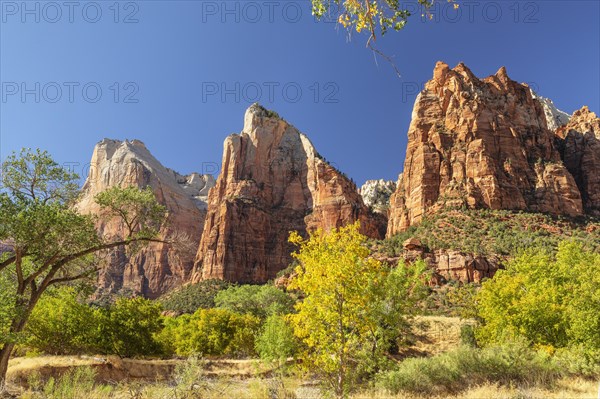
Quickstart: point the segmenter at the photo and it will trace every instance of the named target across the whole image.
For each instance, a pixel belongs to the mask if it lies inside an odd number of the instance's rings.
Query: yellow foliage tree
[[[307,347],[302,356],[305,365],[321,373],[338,398],[345,396],[350,389],[358,366],[370,357],[381,355],[390,336],[385,329],[398,331],[405,324],[401,314],[407,313],[409,303],[424,291],[424,269],[418,266],[411,269],[403,266],[390,271],[388,267],[370,256],[366,237],[359,233],[359,222],[327,233],[317,229],[306,241],[297,233],[291,233],[290,242],[299,245],[299,250],[292,255],[300,262],[289,288],[301,290],[305,298],[296,305],[297,313],[290,316],[295,333]],[[400,301],[398,297],[405,297],[406,301]]]
[[[411,14],[406,2],[401,2],[397,0],[312,0],[312,14],[319,19],[325,16],[334,17],[338,23],[349,29],[354,29],[359,33],[366,29],[370,34],[369,41],[376,38],[376,32],[379,30],[383,36],[389,29],[400,30],[404,27]],[[418,5],[421,7],[423,16],[426,15],[431,18],[429,11],[434,4],[436,0],[417,0]],[[454,8],[458,8],[457,0],[446,0],[450,3],[453,3]]]

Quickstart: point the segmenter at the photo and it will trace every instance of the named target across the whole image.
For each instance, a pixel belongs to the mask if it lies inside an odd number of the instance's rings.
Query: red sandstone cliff
[[[162,239],[172,236],[175,232],[189,243],[190,247],[197,248],[200,238],[206,212],[206,196],[208,191],[214,184],[213,177],[196,174],[182,176],[164,167],[152,156],[143,143],[137,140],[123,142],[106,139],[97,144],[93,153],[90,170],[77,207],[82,213],[97,213],[99,208],[94,201],[94,196],[112,186],[124,186],[151,187],[160,203],[166,206],[168,212],[167,225],[159,232]],[[132,255],[123,248],[118,248],[110,253],[103,261],[102,268],[99,274],[97,295],[109,294],[126,291],[147,297],[154,298],[188,281],[194,260],[194,250],[185,251],[180,247],[175,247],[160,243],[152,243]],[[125,228],[114,221],[99,226],[101,233],[109,237],[120,235]]]
[[[277,272],[289,266],[294,248],[287,241],[290,232],[295,230],[305,234],[307,230],[319,228],[330,229],[360,220],[363,232],[371,237],[382,237],[386,230],[380,218],[374,218],[365,205],[354,183],[321,158],[307,137],[292,126],[269,111],[255,104],[246,111],[243,132],[227,137],[224,143],[222,169],[215,186],[210,192],[208,200],[208,212],[194,270],[193,281],[211,278],[216,278],[239,282],[264,282],[275,277]]]
[[[581,193],[586,213],[596,216],[600,216],[600,120],[595,113],[589,111],[588,107],[584,107],[574,113],[569,123],[557,129],[556,135],[558,136],[564,164],[573,176]]]
[[[418,222],[428,213],[446,206],[464,206],[472,208],[509,209],[574,216],[582,215],[584,211],[581,194],[575,180],[563,162],[554,142],[554,133],[549,131],[543,106],[533,96],[529,86],[510,80],[503,66],[495,75],[480,80],[462,63],[453,69],[438,61],[431,79],[416,99],[408,135],[408,142],[403,174],[399,178],[397,189],[390,199],[390,208],[387,235],[391,236]]]

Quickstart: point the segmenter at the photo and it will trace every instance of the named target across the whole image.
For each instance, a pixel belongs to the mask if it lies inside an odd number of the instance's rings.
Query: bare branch
[[[376,48],[375,48],[371,42],[371,38],[370,37],[367,43],[367,47],[375,54],[380,56],[385,60],[390,63],[399,79],[400,77],[401,79],[401,74],[396,64],[391,57],[382,52]]]

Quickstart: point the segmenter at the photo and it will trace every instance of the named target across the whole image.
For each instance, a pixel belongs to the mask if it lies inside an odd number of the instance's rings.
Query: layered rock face
[[[423,259],[430,266],[434,273],[430,282],[433,285],[442,285],[450,281],[455,281],[463,283],[481,282],[483,278],[491,278],[501,267],[501,259],[495,257],[489,258],[478,255],[468,254],[460,251],[452,250],[442,250],[427,251],[418,239],[413,238],[405,241],[403,245],[405,251],[402,257],[407,262],[413,262],[418,259]]]
[[[291,261],[291,253],[296,249],[287,242],[290,231],[298,231],[303,234],[312,229],[322,228],[327,230],[360,220],[363,233],[373,237],[382,237],[385,232],[385,227],[374,222],[355,185],[347,178],[320,157],[308,138],[288,123],[255,103],[246,111],[243,132],[229,136],[225,139],[222,167],[216,186],[210,192],[208,200],[208,212],[196,260],[193,281],[211,278],[216,278],[239,282],[264,282],[275,277],[277,272],[287,267]]]
[[[104,261],[99,275],[97,295],[109,294],[123,291],[154,298],[188,281],[193,265],[195,250],[199,243],[206,213],[206,202],[208,191],[216,183],[211,175],[192,174],[188,176],[183,176],[161,165],[140,140],[122,141],[105,139],[96,145],[91,161],[90,172],[82,190],[82,195],[76,207],[83,213],[99,213],[99,207],[94,201],[95,195],[113,186],[122,186],[151,187],[160,203],[166,206],[168,212],[167,223],[160,233],[160,238],[164,239],[177,234],[180,240],[188,241],[189,250],[185,250],[186,245],[175,247],[160,243],[151,243],[134,254],[130,254],[122,247],[110,252]],[[97,227],[106,238],[121,236],[125,229],[118,221],[109,221]]]
[[[588,107],[584,107],[574,113],[568,124],[557,129],[556,133],[565,166],[573,176],[581,193],[584,207],[586,212],[594,216],[600,216],[600,120],[595,113],[589,111]]]
[[[396,182],[392,181],[386,181],[382,179],[377,180],[367,180],[361,187],[359,191],[366,206],[370,207],[374,212],[387,214],[390,196],[396,191]]]
[[[396,191],[390,199],[390,208],[387,235],[391,236],[418,222],[428,213],[446,206],[464,206],[472,208],[509,209],[573,216],[582,215],[584,210],[581,195],[575,180],[563,162],[554,142],[554,133],[549,130],[546,115],[549,108],[536,99],[528,86],[510,80],[503,66],[495,75],[480,80],[462,63],[452,70],[445,63],[437,62],[432,78],[417,97],[408,134],[408,143],[403,173],[400,177]],[[563,115],[553,115],[554,119],[560,121]]]

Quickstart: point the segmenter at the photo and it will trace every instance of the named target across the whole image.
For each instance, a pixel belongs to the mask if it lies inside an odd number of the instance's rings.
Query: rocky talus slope
[[[104,139],[95,146],[90,165],[90,171],[82,190],[82,195],[76,207],[83,213],[97,214],[100,208],[94,201],[95,195],[113,186],[151,187],[160,202],[168,209],[168,224],[160,231],[160,238],[164,239],[175,235],[189,244],[177,248],[161,243],[152,243],[134,254],[130,254],[123,248],[118,248],[103,257],[101,270],[99,275],[97,295],[128,292],[154,298],[188,281],[192,270],[195,252],[201,238],[206,212],[206,202],[208,191],[216,183],[211,175],[192,174],[188,176],[183,176],[161,165],[140,140],[122,141]],[[108,238],[121,236],[125,227],[114,220],[99,225],[100,231]]]
[[[211,278],[216,278],[239,282],[264,282],[275,277],[277,273],[289,265],[294,247],[287,242],[290,231],[298,231],[303,234],[310,230],[320,228],[328,230],[359,220],[364,234],[374,238],[383,238],[385,227],[366,207],[354,183],[322,158],[307,137],[291,125],[255,103],[246,111],[243,130],[240,134],[229,135],[224,143],[222,169],[215,188],[211,190],[208,200],[208,212],[193,274],[193,281]]]

